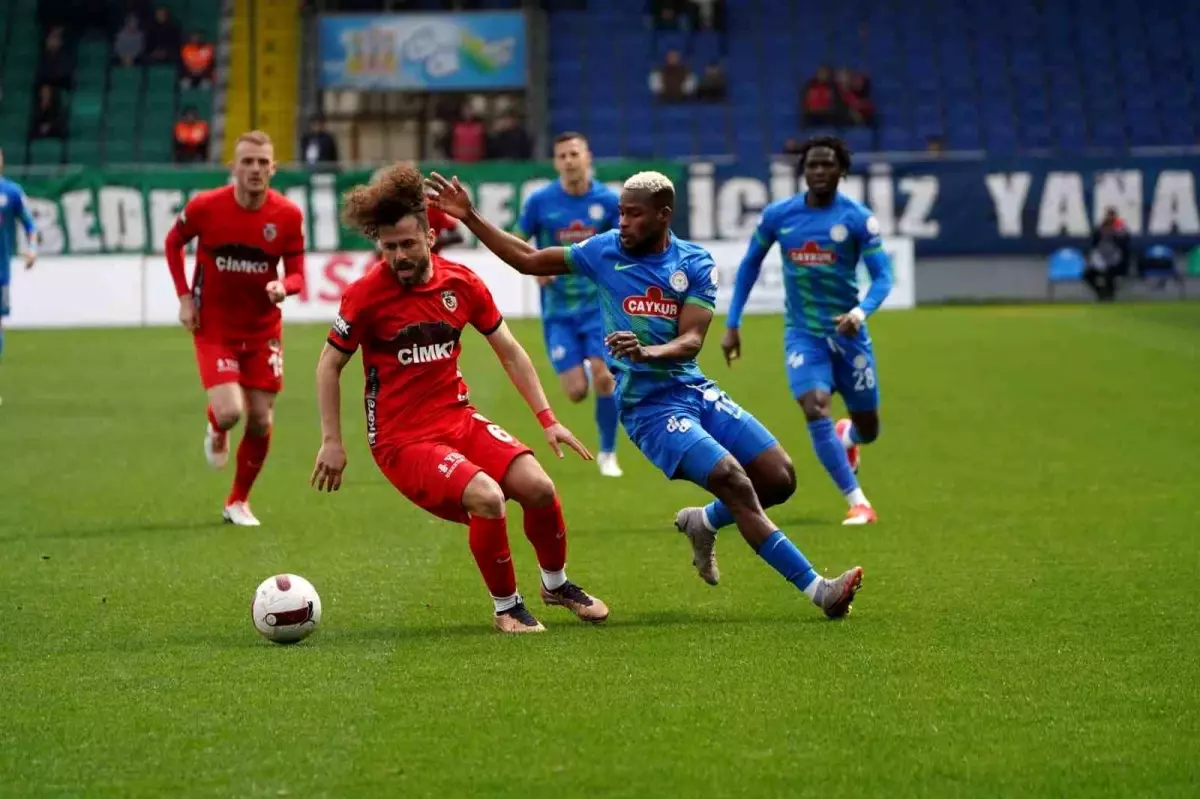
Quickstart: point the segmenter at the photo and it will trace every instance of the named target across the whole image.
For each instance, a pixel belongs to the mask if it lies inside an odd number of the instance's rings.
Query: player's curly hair
[[[809,138],[802,143],[798,151],[798,164],[803,165],[810,150],[819,147],[824,147],[832,150],[843,174],[849,172],[851,165],[851,151],[845,141],[838,137],[829,135],[817,135]]]
[[[427,205],[421,172],[410,162],[397,162],[389,167],[379,170],[366,185],[358,185],[346,192],[343,198],[342,219],[346,225],[358,229],[369,238],[376,239],[381,226],[396,224],[406,216],[415,216],[424,231],[428,229]]]

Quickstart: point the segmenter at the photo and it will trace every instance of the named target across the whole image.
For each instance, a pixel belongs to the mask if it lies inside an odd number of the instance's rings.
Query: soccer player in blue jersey
[[[622,423],[634,444],[670,479],[687,479],[714,494],[713,512],[730,517],[757,554],[833,619],[845,616],[862,581],[862,567],[854,567],[832,580],[820,576],[805,557],[766,515],[763,507],[785,501],[796,488],[791,460],[768,431],[701,372],[695,360],[712,320],[716,293],[716,267],[710,254],[700,246],[674,237],[670,231],[675,195],[671,180],[657,172],[642,172],[627,179],[620,200],[619,228],[570,246],[537,249],[497,228],[478,215],[460,184],[433,173],[426,187],[439,207],[464,222],[487,248],[524,275],[580,274],[596,282],[605,321],[609,365],[615,376]],[[715,557],[716,530],[709,524],[682,524],[675,522],[692,543],[693,563],[704,580],[715,585],[719,577]]]
[[[10,293],[11,261],[15,254],[17,243],[16,224],[20,222],[26,234],[27,248],[23,255],[26,268],[31,268],[36,260],[36,247],[37,229],[27,204],[23,190],[18,184],[6,178],[0,177],[0,356],[3,356],[4,342],[3,322],[10,312]],[[2,150],[0,153],[0,172],[2,172],[4,163]]]
[[[538,276],[546,350],[567,398],[578,404],[588,395],[587,363],[596,396],[595,416],[600,438],[596,460],[602,476],[620,477],[622,473],[615,455],[618,419],[614,379],[606,365],[603,322],[595,283],[580,274]],[[538,247],[570,246],[618,226],[618,198],[615,192],[591,176],[592,159],[585,136],[573,131],[560,134],[554,142],[554,163],[561,179],[534,192],[527,198],[513,233],[521,239],[534,238]]]
[[[877,522],[877,516],[857,480],[861,445],[875,441],[880,430],[878,372],[865,319],[881,306],[893,286],[890,260],[882,246],[879,224],[868,208],[838,191],[839,182],[850,168],[850,153],[840,138],[821,136],[808,139],[799,150],[808,191],[767,205],[738,272],[721,348],[730,364],[741,355],[740,327],[743,310],[767,252],[777,242],[781,248],[786,299],[785,354],[789,388],[803,410],[816,455],[850,505],[844,524],[859,525]],[[831,419],[831,393],[841,393],[850,416],[835,423]],[[856,267],[861,258],[871,277],[871,286],[860,303]]]

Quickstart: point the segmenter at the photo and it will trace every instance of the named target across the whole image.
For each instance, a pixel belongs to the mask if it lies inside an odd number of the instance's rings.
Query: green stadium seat
[[[1189,276],[1200,277],[1200,244],[1191,250],[1188,257],[1186,272]]]
[[[73,137],[67,144],[67,159],[69,163],[94,166],[101,164],[101,148],[97,138],[81,139]]]
[[[64,142],[58,139],[34,139],[29,146],[29,163],[36,165],[46,165],[61,164],[63,160]]]
[[[104,148],[104,159],[107,164],[128,164],[136,162],[135,148],[131,137],[127,139],[111,139],[106,142]]]

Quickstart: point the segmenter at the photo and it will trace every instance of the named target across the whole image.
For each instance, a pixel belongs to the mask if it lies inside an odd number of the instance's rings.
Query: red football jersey
[[[168,258],[190,239],[199,237],[193,281],[190,289],[199,314],[201,336],[226,339],[278,338],[281,330],[281,310],[268,296],[265,285],[280,278],[278,266],[283,259],[285,288],[289,294],[299,293],[304,283],[304,230],[302,213],[298,206],[277,192],[269,189],[263,206],[256,210],[247,210],[236,202],[234,189],[232,185],[197,194],[189,201],[179,216],[168,242]],[[171,264],[177,291],[188,292],[180,264]]]
[[[429,206],[427,210],[428,219],[431,230],[440,238],[443,232],[454,230],[457,226],[457,220],[449,216],[436,207]]]
[[[346,289],[327,342],[349,355],[361,346],[363,354],[368,443],[372,447],[436,440],[460,423],[460,415],[449,411],[471,409],[467,387],[458,368],[462,331],[469,324],[486,336],[494,332],[504,320],[483,280],[466,267],[432,254],[432,279],[427,283],[405,288],[384,261],[379,261]]]

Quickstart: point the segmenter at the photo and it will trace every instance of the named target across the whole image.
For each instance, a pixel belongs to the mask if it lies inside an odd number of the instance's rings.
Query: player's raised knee
[[[505,516],[505,495],[497,482],[485,473],[479,472],[471,479],[463,493],[463,507],[470,515],[485,518],[501,518]]]
[[[865,417],[860,417],[854,419],[854,428],[858,442],[862,444],[871,444],[879,438],[881,426],[878,417],[873,416]]]
[[[764,476],[764,485],[760,486],[760,500],[765,507],[782,504],[789,500],[795,492],[797,485],[795,469],[790,457],[783,453],[781,458],[772,461]]]
[[[753,483],[742,466],[730,455],[722,459],[714,468],[709,477],[708,484],[709,490],[721,497],[732,497],[735,502],[748,505],[753,504],[756,496]]]
[[[583,385],[572,385],[566,389],[566,394],[569,400],[573,403],[580,403],[586,399],[588,394],[588,388],[585,382]]]
[[[800,396],[799,402],[807,420],[813,421],[830,417],[831,399],[829,392],[819,390],[812,390]]]
[[[241,408],[234,404],[223,405],[214,403],[212,407],[214,417],[218,427],[222,430],[228,430],[236,426],[241,419]]]

